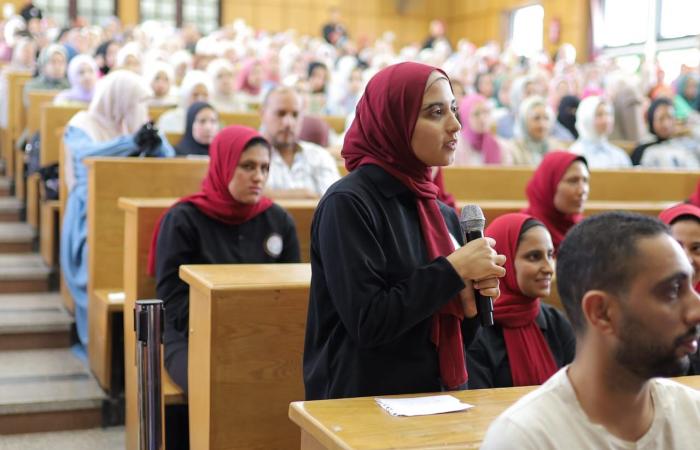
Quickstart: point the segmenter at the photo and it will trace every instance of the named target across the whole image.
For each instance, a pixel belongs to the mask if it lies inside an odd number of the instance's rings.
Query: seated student
[[[522,211],[532,216],[544,224],[551,235],[555,253],[568,230],[582,219],[582,215],[589,190],[589,173],[585,158],[567,152],[555,151],[546,155],[544,159],[534,173],[526,188],[526,194],[528,198],[528,207]]]
[[[98,68],[96,63],[90,55],[80,54],[73,57],[68,65],[67,74],[70,85],[70,89],[60,92],[54,99],[53,103],[57,105],[73,105],[86,106],[92,99],[97,80]]]
[[[263,96],[262,87],[264,81],[264,74],[261,61],[257,59],[251,59],[244,62],[242,67],[238,74],[236,85],[236,96],[240,104],[244,105],[249,110],[255,110],[256,105],[260,104]]]
[[[247,105],[236,95],[234,83],[235,70],[232,64],[226,59],[220,58],[212,61],[208,64],[206,72],[210,78],[212,89],[209,102],[219,111],[224,113],[243,112],[247,111]]]
[[[661,168],[676,168],[695,169],[700,168],[700,145],[693,137],[673,137],[676,133],[675,127],[674,106],[670,99],[663,97],[659,97],[652,102],[647,112],[647,122],[650,132],[655,136],[652,141],[639,145],[633,152],[631,157],[633,164],[646,167]]]
[[[472,94],[463,98],[459,105],[459,115],[462,126],[461,134],[455,154],[455,166],[471,166],[487,164],[508,164],[508,154],[502,150],[500,138],[490,132],[491,120],[491,107],[486,97],[479,94]]]
[[[179,143],[175,147],[176,155],[209,155],[209,147],[220,128],[218,112],[208,103],[204,102],[195,102],[188,108],[185,133]]]
[[[608,141],[608,137],[612,131],[614,124],[614,117],[611,105],[602,97],[590,96],[581,101],[576,113],[576,127],[579,133],[579,137],[570,148],[571,152],[585,157],[590,168],[624,168],[631,167],[631,161],[626,152]]]
[[[697,351],[700,328],[700,298],[691,285],[693,270],[681,248],[658,219],[631,213],[613,212],[589,217],[573,228],[563,242],[558,255],[556,273],[562,303],[577,335],[577,352],[573,363],[561,369],[542,386],[519,400],[496,419],[488,429],[481,448],[486,450],[510,448],[525,449],[692,449],[700,442],[700,392],[670,380],[659,378],[683,375],[689,366],[689,355]]]
[[[576,95],[564,95],[557,106],[557,117],[552,127],[551,136],[563,142],[572,142],[578,138],[577,121],[577,112],[581,101]]]
[[[526,214],[512,213],[498,217],[486,228],[484,235],[496,240],[495,251],[506,256],[506,275],[500,285],[500,296],[494,300],[494,317],[496,325],[491,327],[482,327],[467,351],[467,365],[469,373],[468,385],[470,389],[509,387],[542,384],[560,368],[570,363],[575,355],[575,335],[567,319],[552,306],[540,302],[540,298],[549,296],[554,269],[553,246],[549,233],[543,224]]]
[[[696,291],[700,294],[700,208],[690,204],[679,204],[666,209],[660,213],[659,218],[670,227],[672,236],[676,239],[683,248],[693,268],[694,272],[692,282]],[[691,356],[691,366],[688,375],[700,375],[700,352],[697,352]]]
[[[550,112],[544,98],[537,96],[532,96],[525,99],[519,107],[517,120],[515,128],[515,139],[507,146],[511,161],[516,165],[526,165],[535,166],[539,164],[546,153],[555,148],[561,148],[561,144],[550,137],[551,123]]]
[[[700,292],[700,207],[690,204],[679,204],[666,209],[659,214],[659,218],[671,228],[671,234],[682,246],[694,270],[693,283],[695,287],[696,291]]]
[[[149,101],[149,106],[175,106],[177,102],[177,98],[173,94],[174,90],[175,77],[173,68],[167,63],[159,60],[149,62],[146,67],[144,76],[153,91],[154,95]]]
[[[166,369],[177,385],[187,392],[189,287],[178,275],[179,267],[184,264],[291,263],[300,261],[300,251],[294,222],[287,212],[262,195],[270,164],[270,145],[255,130],[241,126],[228,126],[220,132],[211,144],[209,169],[200,192],[183,198],[165,213],[154,231],[149,258],[149,273],[156,276],[158,298],[163,299],[166,309],[164,339],[165,351],[164,360]]]
[[[687,202],[694,205],[698,207],[700,207],[700,180],[698,180],[698,183],[694,192],[690,197]]]
[[[291,87],[275,87],[266,96],[261,109],[261,132],[272,145],[272,154],[270,176],[267,185],[268,195],[274,198],[320,198],[330,186],[340,178],[336,162],[329,152],[322,147],[300,139],[301,123],[303,118],[302,97]]]
[[[179,91],[179,102],[178,106],[163,113],[160,117],[157,125],[158,129],[164,133],[184,133],[187,110],[192,103],[197,102],[204,102],[208,101],[212,89],[210,80],[206,73],[198,70],[193,70],[186,73]]]
[[[75,314],[78,336],[82,345],[87,345],[88,338],[87,327],[87,238],[86,234],[87,194],[87,169],[83,162],[85,158],[101,156],[127,156],[143,152],[153,156],[174,156],[174,151],[165,138],[157,134],[148,121],[147,100],[151,92],[141,77],[129,71],[116,70],[99,81],[96,93],[87,110],[78,112],[69,122],[64,133],[65,161],[64,177],[68,192],[60,242],[60,266],[66,283],[75,302]]]
[[[23,94],[23,101],[26,108],[29,104],[29,99],[28,94],[33,91],[40,90],[63,90],[70,87],[69,83],[66,77],[67,58],[65,49],[62,45],[56,44],[52,44],[42,50],[37,60],[37,67],[38,71],[37,75],[25,84]]]

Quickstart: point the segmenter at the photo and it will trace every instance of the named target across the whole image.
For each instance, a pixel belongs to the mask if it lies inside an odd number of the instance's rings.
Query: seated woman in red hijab
[[[534,173],[526,188],[529,206],[521,212],[531,215],[544,224],[551,235],[555,253],[568,230],[581,220],[589,190],[589,172],[585,158],[568,152],[556,151],[546,154],[544,158]]]
[[[187,393],[187,371],[189,296],[189,286],[178,277],[179,266],[185,264],[278,263],[300,262],[300,252],[294,221],[286,211],[262,195],[270,164],[271,146],[256,130],[241,126],[229,126],[219,132],[211,143],[209,168],[200,192],[181,199],[165,213],[155,229],[149,256],[149,272],[157,278],[157,296],[164,301],[166,312],[163,338],[165,347],[164,361],[166,369],[175,383]]]
[[[504,276],[505,257],[496,254],[489,239],[477,239],[456,250],[463,240],[457,216],[453,210],[437,200],[438,190],[431,178],[431,167],[449,165],[454,157],[460,125],[456,115],[456,104],[449,79],[441,69],[416,63],[402,63],[385,68],[372,78],[357,106],[355,118],[346,135],[342,152],[349,174],[331,186],[319,203],[312,223],[311,252],[312,276],[303,364],[306,399],[320,399],[425,392],[464,388],[467,381],[465,350],[478,328],[473,293],[475,288],[490,296],[498,296],[498,277]]]
[[[678,204],[663,211],[659,214],[659,218],[670,227],[672,236],[676,239],[683,248],[694,270],[694,275],[692,282],[696,292],[700,293],[700,208],[692,204]],[[688,375],[700,375],[700,351],[690,356],[691,363]]]
[[[500,286],[501,295],[494,301],[494,327],[482,327],[467,352],[467,363],[470,389],[493,388],[542,384],[560,368],[571,362],[575,355],[576,338],[573,329],[564,315],[552,306],[542,303],[540,299],[549,296],[554,269],[552,238],[544,225],[529,215],[518,213],[511,213],[498,217],[486,228],[485,235],[496,240],[496,252],[506,255],[506,275]]]

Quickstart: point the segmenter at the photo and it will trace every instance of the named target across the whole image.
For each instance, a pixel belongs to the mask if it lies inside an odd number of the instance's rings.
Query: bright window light
[[[532,56],[543,50],[543,30],[544,10],[541,5],[533,5],[514,10],[511,19],[511,34],[510,39],[513,50],[516,54],[523,56]]]

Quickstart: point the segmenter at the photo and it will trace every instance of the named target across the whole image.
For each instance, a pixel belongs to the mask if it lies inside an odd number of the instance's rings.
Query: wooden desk
[[[235,265],[181,266],[179,276],[190,285],[189,340],[189,390],[190,448],[199,450],[216,449],[291,449],[299,446],[299,430],[287,418],[288,403],[303,399],[302,358],[311,272],[310,264],[273,264],[269,265]]]
[[[522,387],[452,392],[450,394],[476,407],[461,412],[430,416],[408,417],[393,417],[377,405],[373,397],[317,401],[293,402],[289,408],[289,418],[302,429],[302,449],[410,449],[462,449],[479,448],[488,427],[495,418],[524,395],[534,390],[535,386]],[[700,376],[676,378],[677,381],[700,390]],[[422,395],[406,395],[398,397],[414,397]]]

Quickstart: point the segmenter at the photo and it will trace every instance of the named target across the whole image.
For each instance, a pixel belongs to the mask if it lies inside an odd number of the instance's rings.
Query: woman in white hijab
[[[504,150],[509,154],[514,165],[522,165],[537,166],[548,151],[559,149],[564,149],[568,147],[561,142],[551,138],[550,134],[553,118],[553,114],[543,96],[532,95],[523,100],[519,107],[514,130],[514,140],[505,143]]]
[[[177,103],[177,97],[173,94],[176,90],[175,85],[175,74],[171,65],[165,62],[156,60],[148,64],[144,77],[153,92],[153,96],[149,101],[149,106],[175,106]]]
[[[613,169],[631,167],[630,157],[621,149],[608,141],[608,137],[612,132],[614,124],[614,115],[612,106],[599,96],[590,96],[581,101],[576,113],[576,128],[579,134],[578,138],[570,148],[570,151],[586,158],[589,168]]]
[[[157,136],[152,128],[147,126],[148,118],[147,101],[151,93],[143,78],[129,71],[119,70],[110,73],[99,81],[95,94],[87,110],[78,112],[69,122],[64,135],[64,143],[66,167],[63,176],[69,189],[60,240],[60,261],[64,279],[75,302],[76,326],[81,345],[86,347],[88,338],[87,325],[87,235],[86,227],[87,195],[87,169],[83,162],[85,158],[100,156],[129,156],[142,150],[148,150],[148,154],[154,156],[174,156],[174,149],[168,144],[163,135]]]
[[[129,42],[119,49],[116,56],[116,68],[129,70],[135,73],[139,74],[142,72],[141,59],[142,54],[140,46],[137,42]]]
[[[162,114],[159,118],[157,128],[164,133],[174,133],[183,134],[185,130],[186,120],[186,112],[190,105],[195,102],[208,102],[211,94],[213,90],[211,81],[207,73],[199,70],[193,70],[186,73],[184,78],[180,87],[179,96],[179,102],[177,107]]]
[[[212,85],[212,91],[209,96],[209,102],[219,113],[224,112],[244,112],[247,110],[246,106],[235,93],[235,73],[234,66],[228,61],[222,58],[218,58],[210,62],[207,67],[207,74],[209,75]]]
[[[7,74],[14,71],[25,72],[31,72],[35,71],[37,46],[34,40],[27,38],[18,38],[13,49],[11,62],[6,66],[2,68],[2,72],[0,72],[0,128],[7,129],[8,125],[8,102],[9,94]]]

